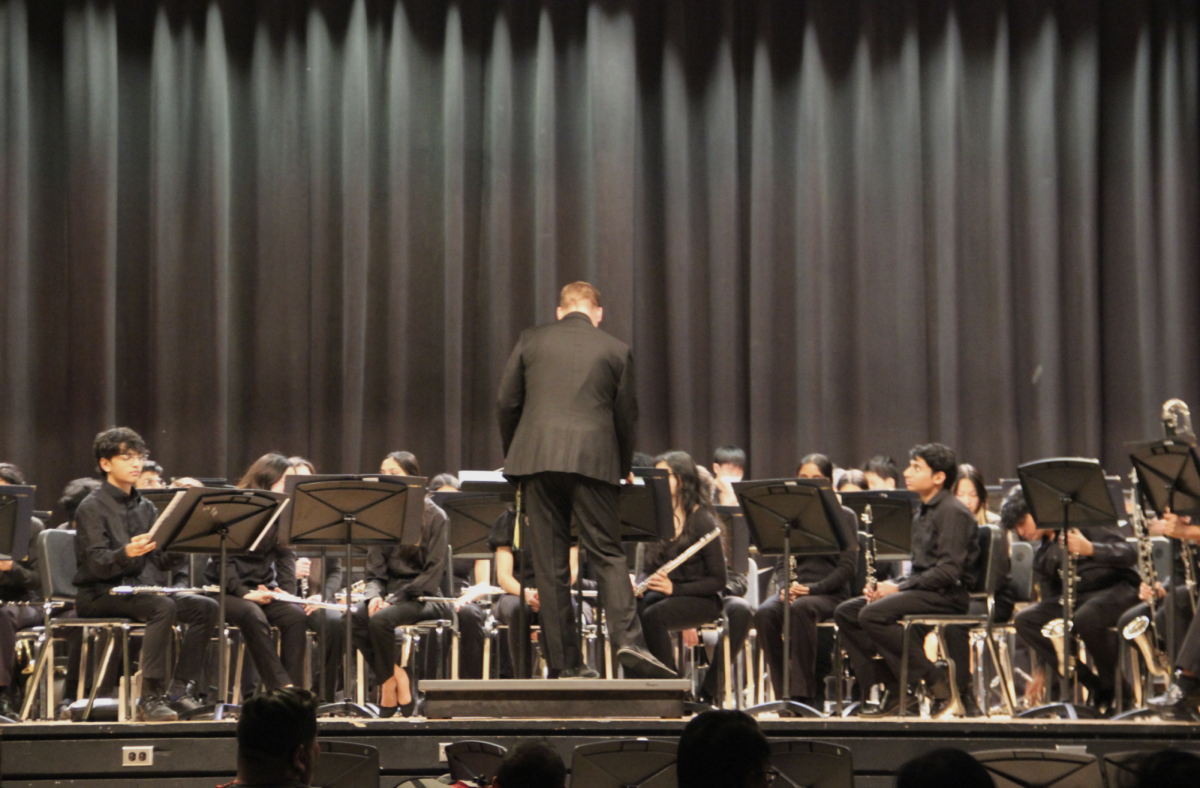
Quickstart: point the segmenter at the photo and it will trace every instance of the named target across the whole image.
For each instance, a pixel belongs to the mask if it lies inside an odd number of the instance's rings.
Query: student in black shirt
[[[106,482],[81,502],[75,514],[77,571],[73,581],[77,588],[76,605],[80,616],[86,618],[128,618],[146,623],[141,656],[144,692],[138,702],[137,717],[139,721],[174,721],[178,715],[169,707],[165,684],[168,674],[166,659],[176,617],[176,603],[168,596],[146,595],[115,596],[109,592],[115,586],[136,581],[148,563],[163,569],[170,567],[171,558],[152,541],[149,532],[157,516],[156,507],[138,493],[135,486],[146,452],[145,443],[137,433],[127,428],[114,428],[98,434],[94,443],[94,453],[101,469],[106,475]]]
[[[685,630],[715,621],[722,613],[721,595],[727,584],[725,552],[720,538],[712,540],[680,566],[665,574],[659,570],[705,536],[720,527],[709,497],[705,493],[693,459],[683,451],[672,451],[660,456],[655,467],[668,471],[674,511],[675,539],[650,544],[645,553],[645,577],[649,579],[649,588],[638,600],[638,613],[649,652],[660,662],[675,671],[675,659],[670,633]]]
[[[296,594],[295,557],[292,551],[279,544],[272,533],[258,552],[228,556],[226,562],[225,606],[227,622],[239,628],[256,671],[268,689],[302,685],[307,619],[302,605],[276,599],[276,591]],[[287,457],[277,453],[268,453],[254,462],[238,483],[238,488],[283,492],[284,476],[295,474],[295,468]],[[205,572],[208,582],[217,583],[220,577],[219,558],[211,558]],[[281,633],[278,654],[270,630],[273,626]],[[250,671],[243,671],[243,690],[252,687]]]
[[[445,610],[439,603],[419,601],[422,596],[443,596],[442,585],[448,562],[448,520],[444,510],[425,498],[421,535],[418,545],[401,544],[391,547],[371,547],[366,558],[366,599],[357,605],[352,616],[352,638],[372,666],[376,680],[380,685],[380,716],[391,717],[399,710],[405,717],[415,713],[417,695],[406,666],[397,665],[395,627],[444,617]]]
[[[898,711],[901,702],[914,703],[899,683],[903,638],[902,617],[914,614],[965,614],[969,608],[969,590],[974,584],[979,554],[978,523],[969,510],[950,493],[958,472],[955,453],[943,444],[917,445],[910,453],[910,463],[904,474],[908,489],[918,494],[922,502],[915,516],[912,531],[912,574],[895,581],[882,581],[864,595],[840,604],[834,616],[863,692],[879,682],[885,686],[885,698],[878,709],[863,712],[860,716],[888,716]],[[909,678],[925,681],[933,697],[943,705],[951,698],[954,663],[936,666],[925,656],[922,637],[917,632],[910,636]],[[871,657],[876,653],[884,659],[881,667]]]
[[[1118,633],[1111,630],[1125,611],[1138,602],[1139,577],[1133,567],[1136,562],[1136,546],[1127,542],[1116,527],[1089,528],[1087,537],[1074,528],[1069,532],[1068,550],[1077,556],[1073,628],[1086,645],[1088,653],[1095,663],[1095,671],[1077,661],[1077,675],[1081,684],[1089,689],[1088,703],[1099,708],[1111,705],[1115,689],[1114,673],[1119,657]],[[1018,636],[1038,654],[1043,664],[1049,666],[1046,683],[1057,688],[1058,661],[1054,643],[1040,632],[1047,623],[1063,616],[1061,564],[1061,544],[1056,531],[1040,529],[1029,510],[1023,495],[1014,495],[1011,502],[1006,498],[1005,506],[1012,509],[1005,517],[1005,522],[1022,538],[1035,543],[1034,570],[1038,583],[1041,601],[1021,611],[1014,620]]]
[[[27,557],[22,561],[0,560],[0,716],[13,718],[15,713],[11,689],[14,677],[16,632],[43,624],[42,609],[35,604],[9,604],[15,602],[30,603],[39,600],[40,578],[37,568],[35,550],[37,536],[45,525],[37,518],[32,518]],[[25,481],[19,469],[10,463],[0,463],[0,485],[24,485]]]
[[[789,583],[790,572],[780,555],[776,562],[775,572],[776,588],[788,588],[791,605],[790,626],[789,690],[794,700],[810,705],[817,699],[818,623],[830,618],[839,604],[849,597],[856,570],[857,554],[857,519],[853,511],[843,508],[841,514],[848,548],[836,554],[793,557],[795,578]],[[783,658],[782,652],[783,606],[782,591],[761,605],[755,616],[756,629],[767,659],[776,696],[782,698]],[[824,455],[814,454],[802,458],[798,478],[832,478],[833,463]]]
[[[1160,583],[1156,591],[1160,597],[1166,597],[1168,601],[1160,603],[1157,611],[1159,637],[1165,639],[1168,625],[1167,606],[1175,604],[1176,632],[1184,631],[1175,637],[1176,654],[1173,662],[1177,672],[1176,680],[1170,684],[1167,692],[1149,700],[1147,705],[1170,719],[1195,722],[1200,720],[1200,622],[1200,616],[1193,615],[1188,587],[1181,583],[1179,588],[1168,590]],[[1194,571],[1200,573],[1200,567],[1196,566],[1196,555],[1200,555],[1200,526],[1193,525],[1191,517],[1181,517],[1168,510],[1161,521],[1155,521],[1151,528],[1173,539],[1192,543]],[[1178,568],[1174,577],[1185,578],[1182,555],[1177,555]],[[1151,589],[1143,585],[1140,589],[1139,597],[1146,599]]]

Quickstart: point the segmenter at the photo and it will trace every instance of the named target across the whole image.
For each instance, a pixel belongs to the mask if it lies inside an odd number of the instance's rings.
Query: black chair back
[[[677,746],[675,742],[640,740],[619,740],[577,746],[573,752],[571,766],[571,788],[677,788],[676,761]]]
[[[49,601],[64,602],[73,602],[78,591],[72,582],[77,569],[75,549],[75,530],[43,530],[38,536],[36,547],[41,578],[43,598]]]
[[[322,740],[318,742],[320,753],[316,773],[311,783],[314,788],[378,788],[380,764],[377,747],[350,742]]]
[[[999,579],[999,568],[996,564],[997,560],[996,539],[999,529],[985,524],[978,527],[978,542],[980,551],[976,567],[976,575],[974,587],[970,590],[972,594],[988,595],[994,593]]]
[[[771,765],[785,777],[784,785],[798,785],[807,788],[855,788],[853,762],[850,748],[830,743],[801,740],[774,740],[770,742]]]

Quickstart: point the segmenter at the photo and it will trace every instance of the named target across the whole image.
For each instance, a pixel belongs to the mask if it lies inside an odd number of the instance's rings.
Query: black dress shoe
[[[644,649],[636,646],[627,646],[620,649],[617,654],[617,659],[627,672],[632,673],[636,678],[651,679],[673,679],[678,677],[676,672],[669,668]]]
[[[1200,705],[1200,687],[1194,682],[1181,681],[1171,685],[1164,694],[1151,698],[1147,702],[1148,707],[1171,719],[1190,721],[1200,721],[1200,713],[1198,709]]]
[[[960,689],[959,696],[963,709],[965,717],[971,719],[986,717],[987,716],[981,708],[978,703],[973,692],[968,689]]]
[[[19,710],[16,709],[11,698],[6,694],[0,696],[0,717],[4,717],[15,721],[19,715]]]
[[[599,679],[600,675],[597,671],[586,665],[575,668],[569,668],[559,672],[558,679]]]
[[[377,708],[379,709],[377,717],[382,718],[390,718],[394,716],[399,708],[399,706],[385,706],[381,705]]]
[[[926,678],[925,683],[933,700],[944,701],[949,700],[952,696],[951,682],[954,671],[952,662],[939,662],[934,665],[934,668]]]
[[[151,695],[140,698],[137,704],[136,719],[141,722],[159,722],[176,721],[178,717],[176,711],[172,709],[166,695]]]
[[[196,698],[189,695],[185,692],[176,699],[169,702],[170,707],[180,715],[190,712],[202,707],[204,704]]]

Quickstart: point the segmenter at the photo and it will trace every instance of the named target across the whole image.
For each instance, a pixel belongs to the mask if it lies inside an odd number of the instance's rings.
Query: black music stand
[[[620,537],[622,542],[649,542],[661,540],[671,541],[675,538],[672,501],[669,484],[669,473],[666,469],[635,467],[632,471],[634,478],[634,484],[622,483],[619,499]]]
[[[34,510],[34,499],[36,487],[29,485],[6,485],[0,485],[0,560],[22,561],[28,557],[29,537]]]
[[[345,590],[344,625],[345,629],[344,700],[340,703],[328,703],[319,708],[318,713],[323,716],[378,717],[375,712],[352,701],[353,673],[352,613],[354,603],[351,595],[353,550],[356,545],[383,546],[419,542],[426,480],[422,477],[392,476],[382,474],[365,475],[294,475],[286,477],[285,490],[292,505],[281,523],[280,541],[287,545],[343,546],[345,550],[344,586]]]
[[[782,554],[784,563],[783,606],[783,699],[747,709],[747,713],[777,712],[781,716],[825,717],[823,712],[790,699],[790,601],[788,597],[791,559],[793,554],[807,555],[837,553],[848,548],[847,536],[840,523],[841,507],[827,479],[785,479],[735,482],[733,487],[745,516],[751,537],[762,554]]]
[[[865,525],[865,531],[871,538],[877,560],[907,560],[911,558],[911,538],[914,513],[920,503],[920,496],[908,490],[873,490],[868,491],[841,493],[842,504],[854,512]]]
[[[1031,513],[1040,528],[1060,531],[1060,568],[1062,575],[1062,596],[1063,600],[1076,580],[1066,571],[1069,553],[1066,542],[1067,531],[1072,528],[1082,529],[1115,526],[1120,518],[1103,470],[1098,460],[1078,458],[1054,458],[1024,464],[1018,467],[1018,476]],[[1061,701],[1021,712],[1020,717],[1055,717],[1064,716],[1068,719],[1096,718],[1100,715],[1096,709],[1075,703],[1077,681],[1072,611],[1063,604],[1064,662],[1060,684]]]
[[[730,545],[732,554],[729,559],[729,566],[735,573],[746,574],[749,570],[749,554],[750,540],[749,527],[740,506],[724,505],[715,505],[714,508],[726,531],[730,536]]]
[[[152,538],[164,552],[200,553],[219,556],[219,620],[218,691],[221,698],[216,703],[193,710],[183,715],[187,719],[210,716],[214,720],[219,720],[229,713],[236,713],[238,707],[226,703],[228,672],[225,656],[228,644],[225,622],[225,603],[227,572],[226,558],[230,553],[239,554],[265,549],[273,544],[276,521],[287,507],[286,497],[278,493],[256,490],[205,488],[189,488],[175,491],[169,503],[165,505],[150,532]]]

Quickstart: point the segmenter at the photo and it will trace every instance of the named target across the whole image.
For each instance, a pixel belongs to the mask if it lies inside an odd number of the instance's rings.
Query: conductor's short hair
[[[237,726],[238,760],[268,768],[283,768],[291,763],[298,747],[311,745],[317,735],[317,711],[319,700],[313,692],[293,687],[267,691],[248,700],[242,705]]]
[[[596,308],[602,307],[600,291],[588,282],[578,281],[566,285],[561,289],[559,307],[565,309],[574,308],[586,301]]]

